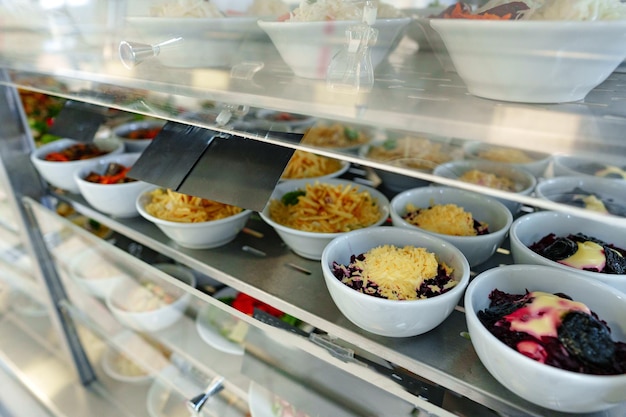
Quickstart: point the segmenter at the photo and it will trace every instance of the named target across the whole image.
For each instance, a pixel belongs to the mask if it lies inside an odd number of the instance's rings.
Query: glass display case
[[[451,4],[390,1],[398,10],[359,4],[360,20],[292,23],[284,12],[255,12],[251,2],[134,1],[136,2],[0,2],[1,167],[0,176],[0,283],[1,333],[0,357],[54,415],[202,416],[281,416],[296,412],[312,416],[446,416],[453,415],[512,416],[571,415],[524,400],[496,380],[480,361],[469,337],[462,300],[438,327],[413,337],[388,337],[365,331],[344,316],[328,293],[319,258],[300,255],[261,214],[294,155],[313,154],[339,163],[330,176],[376,190],[389,200],[408,189],[441,185],[481,194],[485,200],[501,203],[512,221],[542,210],[565,213],[585,224],[612,224],[615,236],[625,236],[626,146],[622,137],[626,116],[623,64],[626,50],[572,51],[550,44],[528,56],[555,55],[572,65],[600,61],[612,68],[581,99],[495,99],[474,88],[449,41],[430,25],[430,18]],[[96,207],[86,193],[47,176],[31,157],[58,137],[129,148],[138,154],[129,175],[150,184],[248,209],[237,235],[210,248],[184,244],[131,207],[132,216],[113,214],[130,197],[114,195],[105,200],[115,207]],[[44,135],[34,135],[17,91],[63,99]],[[517,171],[514,188],[495,188],[485,181],[471,182],[461,174],[489,163]],[[37,380],[18,345],[31,345],[38,355],[54,350],[51,367],[65,371],[57,379]],[[471,279],[487,270],[514,262],[508,235],[486,260],[471,265]],[[142,144],[124,137],[120,125],[156,123],[158,135]],[[601,212],[565,197],[586,192],[604,204]],[[624,404],[578,415],[622,416]],[[57,177],[76,185],[75,171]],[[610,24],[622,37],[626,30],[619,20]],[[233,301],[246,298],[249,312]],[[517,54],[497,53],[515,63]],[[561,178],[579,178],[558,188]],[[484,161],[489,153],[506,161]],[[213,5],[222,9],[218,15],[210,15]],[[184,5],[198,15],[184,15]],[[287,11],[303,4],[285,4]]]

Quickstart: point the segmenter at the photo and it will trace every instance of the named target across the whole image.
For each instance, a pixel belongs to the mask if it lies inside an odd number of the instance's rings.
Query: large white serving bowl
[[[617,155],[608,155],[591,157],[587,156],[583,157],[566,155],[555,155],[553,161],[554,176],[583,176],[609,179],[626,182],[626,157]]]
[[[221,219],[205,222],[187,223],[164,220],[153,216],[146,211],[145,207],[151,200],[151,192],[158,187],[152,187],[140,194],[136,200],[136,206],[137,210],[141,216],[155,224],[165,235],[182,247],[193,249],[206,249],[218,247],[231,242],[244,227],[252,213],[252,210],[244,210],[237,214]]]
[[[494,175],[499,178],[505,178],[511,181],[515,184],[515,189],[511,193],[527,196],[531,195],[537,183],[536,177],[526,170],[514,166],[509,164],[478,160],[461,160],[447,163],[440,165],[434,169],[433,174],[443,177],[457,180],[468,171],[477,170],[481,172]],[[503,204],[515,215],[520,211],[522,204],[513,200],[497,197],[495,198]]]
[[[552,232],[559,238],[571,234],[582,233],[589,237],[596,238],[620,248],[626,248],[626,228],[608,221],[604,222],[588,219],[561,212],[543,211],[524,215],[513,222],[510,231],[510,246],[513,259],[516,264],[534,264],[555,267],[584,277],[589,280],[597,280],[609,285],[616,289],[626,293],[626,275],[609,274],[580,270],[551,260],[533,251],[528,247]]]
[[[476,193],[450,187],[433,187],[417,188],[405,191],[395,196],[391,201],[391,219],[394,226],[422,231],[449,242],[460,250],[465,256],[471,266],[475,266],[488,260],[502,243],[506,237],[513,220],[511,212],[507,207],[495,199]],[[420,228],[402,219],[407,213],[407,203],[419,208],[426,208],[432,205],[454,204],[473,214],[474,219],[487,223],[490,233],[476,236],[454,236],[431,232]]]
[[[45,158],[48,154],[55,152],[59,152],[71,146],[82,142],[72,139],[64,138],[52,142],[42,146],[31,153],[30,160],[44,180],[54,186],[73,193],[79,193],[79,189],[74,178],[74,173],[85,166],[89,165],[106,157],[111,154],[122,153],[124,150],[124,144],[119,141],[100,141],[96,142],[101,149],[108,151],[106,155],[88,159],[64,162],[46,161]]]
[[[514,102],[545,103],[569,102],[583,99],[590,91],[606,79],[626,57],[626,20],[604,21],[496,21],[461,19],[431,19],[430,24],[441,36],[457,71],[471,94],[485,98]]]
[[[70,261],[69,266],[70,276],[84,289],[89,293],[104,300],[117,284],[126,279],[130,279],[130,276],[104,255],[95,250],[86,250],[76,256]]]
[[[485,143],[477,141],[470,141],[463,145],[464,154],[466,159],[505,163],[518,168],[524,169],[528,171],[537,178],[543,177],[551,161],[551,155],[543,152],[524,150],[516,148],[508,148],[504,146]],[[521,156],[526,156],[531,161],[521,162],[515,158],[521,152]],[[496,155],[490,154],[490,152],[496,151]],[[509,151],[513,153],[508,155]]]
[[[547,179],[540,181],[535,189],[536,196],[541,199],[578,206],[585,208],[585,204],[581,201],[575,204],[572,200],[575,195],[581,195],[582,193],[575,190],[581,190],[596,197],[603,202],[608,212],[615,215],[626,217],[626,181],[616,181],[611,179],[605,178],[585,176],[565,176]]]
[[[456,306],[469,282],[469,264],[463,254],[451,244],[437,237],[415,230],[384,226],[375,228],[362,229],[346,233],[334,239],[327,245],[322,254],[321,263],[325,282],[333,300],[339,309],[352,323],[365,330],[380,335],[392,337],[407,337],[422,334],[431,330],[443,322]],[[453,278],[459,283],[447,292],[430,298],[415,300],[392,300],[380,298],[361,293],[340,282],[332,273],[332,263],[337,262],[344,265],[350,264],[350,256],[362,254],[380,245],[393,245],[398,247],[411,246],[424,248],[436,255],[439,262],[443,262],[453,269]]]
[[[274,229],[284,242],[288,246],[297,254],[305,258],[315,260],[320,260],[324,249],[328,243],[335,238],[345,233],[319,233],[303,231],[282,225],[271,219],[269,212],[269,202],[259,214],[260,217]],[[356,187],[361,191],[366,191],[377,201],[380,212],[380,218],[374,224],[368,227],[374,227],[382,225],[388,218],[389,214],[389,201],[385,195],[373,188],[347,180],[337,179],[329,179],[319,182],[324,184],[339,185],[350,185]],[[284,194],[297,190],[304,190],[307,184],[314,184],[316,180],[304,179],[306,180],[295,180],[279,183],[275,188],[270,198],[270,201],[274,199],[280,200]]]
[[[152,45],[167,41],[171,41],[160,48],[157,58],[165,66],[189,68],[196,67],[231,67],[244,41],[252,41],[267,40],[266,35],[257,27],[257,17],[250,16],[215,18],[176,18],[160,17],[132,16],[126,18],[128,25],[136,34],[136,41]]]
[[[108,156],[93,162],[78,170],[74,174],[74,179],[80,192],[87,202],[96,209],[113,216],[124,218],[137,216],[136,201],[139,195],[147,189],[153,187],[153,185],[142,181],[136,181],[118,184],[102,184],[86,181],[85,177],[92,172],[103,174],[110,163],[116,163],[128,167],[132,166],[140,156],[140,153],[121,153]]]
[[[514,294],[522,294],[526,291],[540,291],[552,293],[563,293],[586,305],[611,327],[613,341],[626,341],[626,296],[597,281],[591,281],[565,270],[535,265],[508,265],[490,269],[476,276],[465,291],[464,304],[467,324],[472,343],[481,361],[492,375],[504,386],[524,399],[541,406],[562,412],[579,413],[594,412],[609,408],[626,400],[626,375],[599,376],[572,372],[540,363],[510,348],[490,333],[478,319],[477,313],[489,306],[489,294],[495,289]]]
[[[125,123],[115,127],[112,131],[112,135],[123,142],[125,146],[125,151],[129,153],[142,152],[153,141],[154,136],[147,138],[145,136],[142,138],[132,139],[130,136],[139,132],[153,131],[160,130],[165,125],[165,121],[157,120],[143,120],[141,121],[136,121]]]
[[[169,327],[181,319],[191,299],[191,295],[183,289],[154,275],[147,273],[136,279],[128,279],[118,283],[105,299],[106,305],[118,321],[129,328],[142,332],[154,332]],[[158,264],[154,266],[192,287],[196,284],[195,277],[191,271],[178,265]],[[165,293],[170,295],[174,300],[170,303],[147,307],[147,303],[153,300],[154,296],[147,286],[151,285],[158,286]]]
[[[355,21],[324,21],[302,22],[275,21],[260,19],[258,24],[269,36],[282,58],[297,76],[315,79],[325,79],[329,65],[333,57],[341,50],[347,46],[346,29],[359,23]],[[396,18],[392,19],[377,19],[372,26],[380,31],[375,45],[371,47],[371,60],[374,68],[389,54],[402,30],[412,20],[409,18]]]

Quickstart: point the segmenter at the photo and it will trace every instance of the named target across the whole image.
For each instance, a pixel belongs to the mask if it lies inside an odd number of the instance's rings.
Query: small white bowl
[[[327,245],[322,254],[321,264],[325,282],[333,300],[339,309],[352,323],[365,330],[379,335],[391,337],[410,337],[428,332],[440,324],[447,318],[459,301],[469,281],[470,266],[463,254],[451,244],[439,238],[419,231],[384,226],[375,228],[362,229],[346,233],[336,238]],[[435,254],[439,262],[443,262],[453,269],[453,278],[458,282],[456,286],[444,293],[427,299],[411,300],[392,300],[380,298],[361,293],[340,282],[332,273],[332,263],[337,262],[344,265],[349,264],[351,256],[364,253],[375,247],[387,244],[402,247],[407,246],[422,247]]]
[[[326,79],[327,70],[333,57],[341,50],[347,46],[346,30],[352,25],[359,24],[355,21],[320,21],[304,22],[272,21],[260,19],[258,24],[269,36],[283,59],[296,75],[300,77],[316,79]],[[377,19],[372,26],[379,30],[376,44],[370,48],[372,64],[374,68],[388,55],[404,27],[410,22],[411,18],[397,18],[393,19]]]
[[[537,197],[543,199],[560,203],[572,205],[579,207],[593,209],[593,207],[587,207],[580,198],[574,201],[575,196],[581,196],[592,195],[603,202],[604,206],[610,214],[626,217],[626,182],[597,177],[579,176],[562,176],[540,181],[535,190]],[[575,192],[579,190],[582,192]]]
[[[458,179],[468,171],[477,170],[484,173],[496,175],[496,177],[505,178],[511,181],[515,184],[515,190],[509,192],[529,197],[533,191],[537,183],[536,179],[529,171],[507,164],[477,160],[462,160],[446,163],[438,166],[433,172],[434,175],[452,179]],[[522,204],[513,200],[495,197],[503,204],[515,215],[520,211]]]
[[[180,288],[154,275],[147,273],[136,279],[124,280],[116,285],[105,299],[106,305],[118,321],[131,329],[142,332],[154,332],[169,327],[182,318],[191,298],[191,294]],[[154,266],[166,273],[173,276],[188,285],[195,287],[195,277],[190,270],[176,265],[166,264],[158,264]],[[171,303],[154,303],[156,297],[145,285],[156,285],[165,293],[171,296],[173,300]]]
[[[139,214],[147,220],[153,223],[168,237],[182,247],[193,249],[204,249],[215,248],[226,244],[235,239],[237,235],[244,227],[252,213],[252,210],[244,210],[237,214],[221,219],[206,222],[188,223],[170,221],[157,218],[148,213],[144,208],[151,200],[151,192],[158,187],[152,187],[140,194],[136,201],[136,207]]]
[[[153,120],[144,120],[125,123],[114,128],[112,131],[113,136],[123,142],[125,146],[125,151],[129,153],[139,152],[143,152],[153,140],[155,136],[151,133],[161,129],[165,125],[165,121]],[[147,131],[151,132],[150,137],[145,137],[145,134],[140,138],[133,139],[129,137],[133,134],[136,135]]]
[[[287,246],[288,246],[297,254],[305,258],[315,260],[321,259],[322,253],[326,245],[336,237],[345,233],[319,233],[303,231],[282,225],[276,222],[269,217],[269,202],[260,213],[260,217],[267,223],[272,226]],[[329,179],[320,183],[335,185],[350,185],[358,187],[359,191],[367,191],[378,203],[380,214],[379,220],[369,227],[376,227],[382,225],[387,219],[389,215],[389,201],[385,195],[373,188],[347,180],[337,179]],[[270,198],[270,201],[275,199],[280,200],[284,194],[297,190],[304,190],[307,183],[313,184],[317,180],[294,180],[277,184]]]
[[[554,267],[583,276],[590,280],[601,281],[626,294],[626,275],[609,274],[580,270],[551,260],[533,251],[528,247],[552,232],[558,237],[580,233],[599,239],[620,248],[626,248],[626,228],[609,222],[601,222],[583,218],[560,212],[542,211],[524,215],[514,221],[510,229],[510,241],[511,253],[516,264],[534,264]]]
[[[104,299],[112,290],[117,284],[126,279],[130,279],[130,276],[117,267],[114,262],[98,252],[99,251],[89,249],[81,253],[77,256],[73,258],[69,265],[69,272],[71,277],[83,288],[89,293],[99,298]]]
[[[446,138],[440,137],[398,136],[394,135],[382,140],[377,140],[363,146],[359,150],[359,156],[363,158],[386,163],[391,166],[404,168],[426,173],[431,173],[440,164],[461,158],[463,153],[461,148],[453,144]],[[408,176],[385,170],[374,168],[374,171],[382,181],[384,187],[394,192],[401,192],[409,189],[432,184],[427,180]]]
[[[539,103],[555,103],[581,100],[594,88],[606,79],[626,57],[626,43],[622,41],[626,26],[626,20],[598,21],[531,21],[527,20],[507,21],[460,19],[431,19],[430,24],[442,38],[458,73],[465,83],[470,93],[483,98],[516,102]]]
[[[614,291],[608,286],[565,271],[545,266],[529,265],[509,265],[490,269],[476,276],[466,290],[464,301],[467,324],[472,343],[481,361],[492,375],[504,386],[524,399],[540,406],[566,413],[590,413],[610,408],[626,400],[626,375],[600,376],[571,372],[538,362],[510,348],[489,332],[477,317],[477,313],[489,306],[489,294],[495,289],[514,294],[522,294],[527,291],[542,291],[552,293],[563,293],[586,305],[608,324],[612,331],[612,338],[616,341],[626,341],[626,295]]]
[[[45,158],[48,154],[55,152],[59,152],[71,146],[82,142],[71,139],[60,139],[42,146],[31,153],[30,160],[44,180],[56,187],[75,193],[79,193],[79,189],[75,181],[73,174],[78,170],[112,154],[122,153],[124,150],[124,144],[120,141],[101,141],[95,142],[101,149],[109,151],[106,155],[88,159],[64,162],[46,161]]]
[[[339,177],[347,172],[351,165],[351,163],[347,161],[343,160],[336,160],[339,164],[339,169],[333,172],[329,173],[325,175],[315,176],[311,176],[303,178],[285,178],[281,177],[280,181],[284,182],[305,179],[315,179],[319,181],[325,181],[325,180]],[[292,163],[291,159],[287,166]],[[302,159],[298,159],[298,161],[302,161]],[[311,162],[309,157],[309,163]],[[295,152],[300,152],[299,150]],[[283,176],[285,172],[284,170]]]
[[[590,157],[582,157],[563,155],[555,155],[553,164],[554,176],[583,176],[609,179],[626,182],[626,158],[613,155],[598,156],[594,158]],[[613,173],[613,176],[607,176],[607,173]]]
[[[113,337],[110,345],[105,351],[102,357],[101,363],[104,371],[107,375],[116,380],[121,382],[142,384],[151,381],[156,374],[170,363],[162,353],[140,336],[130,331],[125,330]]]
[[[116,163],[126,167],[132,166],[140,156],[140,153],[124,153],[111,155],[93,162],[78,170],[74,174],[74,179],[78,187],[79,191],[88,203],[96,209],[112,216],[124,218],[137,216],[136,201],[138,196],[147,189],[153,187],[153,185],[142,181],[136,181],[119,184],[101,184],[88,181],[84,179],[89,173],[94,172],[102,174],[106,171],[107,167],[110,163]]]
[[[471,266],[476,266],[488,260],[502,243],[506,237],[513,220],[510,210],[497,200],[480,194],[450,187],[433,187],[417,188],[405,191],[395,196],[391,201],[391,219],[394,226],[422,231],[449,242],[460,250],[465,256]],[[454,236],[431,232],[420,228],[403,219],[407,212],[407,204],[411,204],[418,208],[425,208],[434,205],[454,204],[473,214],[474,219],[487,223],[490,233],[476,236]]]
[[[551,155],[546,153],[505,147],[481,142],[472,141],[464,144],[463,147],[466,159],[478,160],[482,160],[505,163],[515,167],[524,169],[528,171],[537,178],[542,177],[548,167],[551,160]],[[521,151],[523,156],[526,156],[532,161],[528,162],[516,162],[516,155]],[[495,151],[499,153],[495,159],[490,159],[492,156],[484,152]],[[512,154],[506,155],[509,150],[512,151]],[[500,158],[507,157],[504,159]]]

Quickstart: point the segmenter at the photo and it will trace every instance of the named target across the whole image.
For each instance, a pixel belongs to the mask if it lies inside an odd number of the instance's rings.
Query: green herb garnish
[[[298,203],[298,200],[300,196],[302,196],[306,195],[306,192],[302,190],[297,190],[286,193],[282,196],[281,201],[284,205],[294,205]]]
[[[397,141],[394,139],[387,139],[389,140],[385,140],[382,144],[383,149],[388,150],[392,150],[396,148],[397,146]]]
[[[351,141],[355,141],[358,139],[359,135],[358,131],[355,129],[349,127],[345,127],[344,130],[344,135],[347,139]]]

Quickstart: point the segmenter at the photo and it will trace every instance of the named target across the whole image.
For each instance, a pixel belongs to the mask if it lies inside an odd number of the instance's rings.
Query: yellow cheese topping
[[[596,243],[589,241],[583,242],[576,242],[578,246],[578,250],[573,255],[557,262],[579,269],[590,268],[596,268],[599,272],[604,269],[606,262],[606,258],[603,247]]]
[[[366,253],[364,261],[356,260],[355,265],[362,271],[361,276],[364,282],[369,281],[378,285],[380,294],[388,299],[401,300],[409,300],[419,298],[417,293],[424,280],[434,278],[438,271],[438,262],[435,254],[428,251],[424,248],[410,246],[398,247],[391,245],[384,245],[372,249]],[[457,283],[453,280],[452,286]]]
[[[476,236],[476,231],[474,228],[474,221],[471,213],[467,212],[461,207],[454,204],[447,204],[445,205],[435,205],[426,209],[420,209],[419,214],[411,219],[411,223],[419,227],[432,232],[449,235],[458,236]],[[407,212],[416,210],[411,205],[407,205]]]
[[[505,316],[505,319],[510,322],[510,329],[513,331],[524,332],[539,338],[543,336],[549,336],[556,337],[558,329],[564,316],[571,311],[581,311],[590,314],[590,310],[585,304],[563,298],[553,294],[537,291],[530,293],[533,297],[532,301],[509,315]]]
[[[577,198],[583,201],[585,208],[591,210],[603,213],[608,213],[606,207],[603,202],[594,195],[589,195],[585,196],[580,196]],[[573,197],[576,201],[577,196]]]

